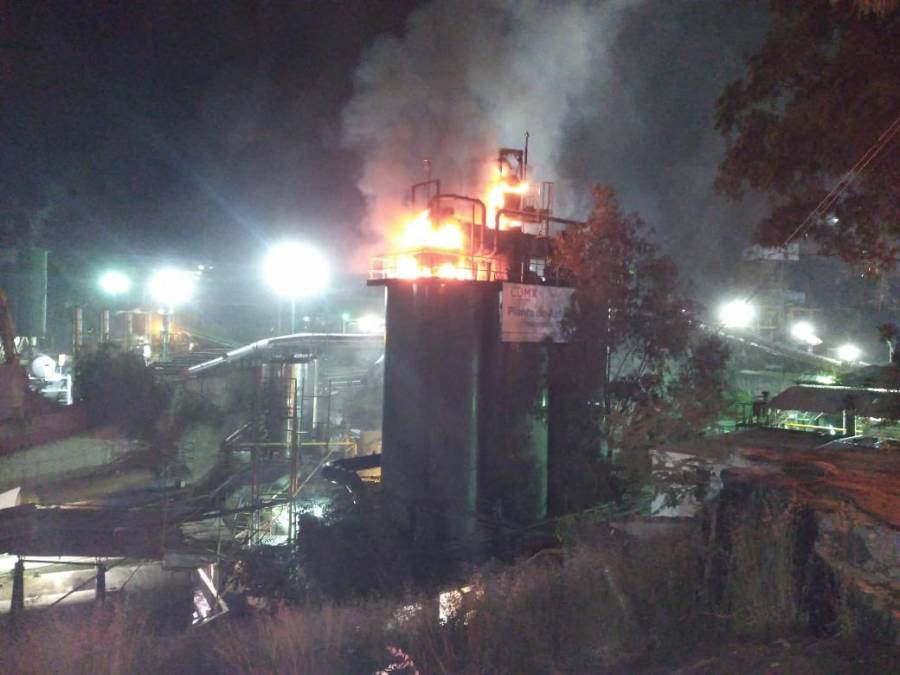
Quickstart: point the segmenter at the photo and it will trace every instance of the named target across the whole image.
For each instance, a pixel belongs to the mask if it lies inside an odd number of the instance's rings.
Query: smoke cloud
[[[410,14],[403,35],[381,37],[369,48],[355,74],[354,95],[344,111],[344,142],[362,156],[358,186],[369,206],[363,229],[377,247],[400,208],[409,184],[422,178],[422,158],[432,159],[432,176],[441,178],[443,189],[478,194],[498,146],[521,147],[525,130],[531,133],[529,152],[530,177],[556,182],[556,212],[579,218],[587,214],[592,183],[609,183],[617,189],[626,210],[638,210],[657,230],[661,241],[696,276],[718,266],[729,268],[722,251],[738,251],[754,217],[713,194],[712,183],[723,146],[713,124],[715,100],[726,83],[741,75],[744,57],[758,44],[765,32],[765,8],[709,0],[675,3],[611,0],[604,2],[581,0],[435,0]]]
[[[445,189],[478,192],[499,146],[522,147],[524,132],[532,132],[529,161],[546,180],[558,175],[564,136],[573,107],[584,98],[587,87],[603,86],[604,73],[597,70],[597,55],[611,44],[623,3],[547,2],[539,0],[466,0],[455,2],[434,2],[411,13],[403,37],[380,37],[367,53],[356,73],[355,94],[344,113],[345,141],[364,157],[358,185],[370,205],[365,229],[377,236],[384,234],[385,220],[398,212],[408,185],[422,176],[422,159],[431,158],[434,177],[440,177]]]

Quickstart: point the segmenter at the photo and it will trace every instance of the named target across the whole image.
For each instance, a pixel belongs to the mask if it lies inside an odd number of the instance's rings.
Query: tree
[[[717,127],[724,135],[728,146],[717,177],[717,188],[737,200],[748,187],[770,198],[770,214],[758,224],[755,235],[758,244],[781,246],[837,183],[871,149],[894,123],[900,124],[900,3],[896,0],[811,0],[804,2],[773,0],[770,5],[775,23],[761,49],[749,59],[749,73],[726,87],[717,104]],[[895,134],[865,169],[852,175],[849,186],[835,203],[808,223],[802,232],[818,242],[825,253],[835,255],[873,274],[894,267],[900,248],[900,133]]]
[[[695,306],[679,293],[675,264],[647,240],[647,227],[637,215],[623,215],[611,187],[596,187],[592,212],[585,224],[569,227],[559,238],[551,259],[562,280],[576,289],[566,321],[570,342],[554,348],[550,370],[551,508],[558,512],[583,508],[602,498],[617,497],[609,460],[614,455],[637,476],[645,477],[648,466],[647,448],[666,441],[679,440],[698,432],[715,420],[724,407],[724,369],[728,354],[724,345],[714,336],[704,333],[694,317]]]
[[[76,397],[86,409],[92,424],[117,426],[131,436],[152,441],[158,434],[158,424],[170,401],[170,395],[166,387],[157,381],[152,371],[145,365],[142,357],[134,352],[125,352],[112,345],[104,344],[94,351],[87,351],[77,358],[75,375]]]

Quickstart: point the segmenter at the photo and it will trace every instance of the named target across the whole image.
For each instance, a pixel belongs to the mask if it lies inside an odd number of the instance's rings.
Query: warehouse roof
[[[790,387],[771,400],[770,406],[777,409],[838,414],[845,410],[851,410],[860,415],[877,418],[900,419],[900,390],[835,386],[798,385]]]

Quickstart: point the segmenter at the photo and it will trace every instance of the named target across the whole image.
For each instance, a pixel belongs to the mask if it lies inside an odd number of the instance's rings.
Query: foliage
[[[172,431],[181,432],[194,425],[201,424],[217,425],[222,423],[224,414],[222,409],[201,393],[181,388],[174,396],[173,405]]]
[[[727,137],[727,152],[719,168],[717,187],[737,199],[747,187],[769,196],[771,208],[768,217],[757,226],[756,239],[762,245],[781,246],[834,186],[894,122],[900,110],[900,4],[894,0],[857,1],[837,0],[811,0],[807,2],[776,0],[771,3],[774,24],[762,48],[749,59],[749,74],[726,87],[717,104],[717,128]],[[838,202],[817,222],[812,222],[809,233],[827,252],[874,273],[894,267],[900,246],[900,141],[897,137],[884,148],[879,158],[853,180]]]
[[[342,504],[336,501],[325,519],[308,518],[301,522],[299,557],[311,599],[336,601],[389,594],[396,596],[413,581],[413,570],[438,574],[441,566],[424,552],[414,550],[415,544],[399,528],[384,495],[378,490],[367,490],[359,493],[356,502]]]
[[[679,440],[700,431],[715,419],[724,407],[726,348],[715,336],[703,335],[693,317],[695,305],[678,293],[675,263],[649,242],[645,225],[637,215],[622,215],[612,188],[598,187],[594,189],[595,206],[584,225],[570,227],[561,236],[552,257],[561,279],[575,288],[574,301],[566,320],[569,342],[556,348],[550,372],[552,419],[559,420],[552,432],[557,459],[551,466],[551,496],[556,492],[555,511],[587,508],[600,497],[616,497],[616,482],[610,474],[608,459],[612,453],[635,475],[645,474],[650,467],[646,449],[664,441]]]
[[[429,558],[426,552],[414,550],[414,545],[397,526],[381,493],[376,489],[360,492],[356,501],[334,500],[323,518],[305,516],[301,518],[298,548],[263,548],[249,551],[242,555],[230,574],[231,582],[252,596],[260,596],[278,605],[300,605],[350,601],[385,595],[399,596],[412,581],[423,582],[424,573],[439,574],[442,566]]]
[[[115,346],[106,344],[94,351],[81,353],[76,361],[75,382],[77,400],[82,401],[93,423],[115,425],[129,434],[139,438],[150,439],[156,435],[158,423],[169,402],[169,393],[166,387],[157,381],[153,373],[145,364],[142,357],[135,352],[125,352]]]
[[[390,662],[384,646],[395,644],[411,655],[421,673],[517,673],[668,672],[701,664],[710,672],[756,672],[802,648],[798,644],[773,647],[776,652],[754,650],[749,661],[734,656],[745,641],[737,642],[728,624],[740,632],[775,637],[770,631],[791,622],[798,609],[792,596],[791,561],[796,542],[785,515],[771,511],[770,518],[743,523],[744,530],[733,532],[732,564],[736,566],[727,589],[726,606],[701,604],[702,581],[697,564],[701,549],[696,531],[678,528],[666,534],[628,538],[603,526],[582,532],[592,543],[580,539],[573,547],[497,569],[483,569],[472,577],[455,616],[440,620],[436,593],[407,600],[375,599],[309,607],[283,607],[272,613],[238,617],[230,614],[206,626],[177,635],[160,635],[142,615],[72,608],[78,615],[39,614],[18,632],[0,631],[0,671],[14,673],[118,673],[202,672],[219,673],[372,673]],[[785,667],[786,672],[890,672],[897,648],[867,639],[859,644],[861,652],[835,659],[835,653],[822,654],[812,667]],[[721,660],[706,658],[714,646],[718,646]],[[722,612],[728,612],[732,621],[722,622]],[[827,643],[814,643],[817,651]]]

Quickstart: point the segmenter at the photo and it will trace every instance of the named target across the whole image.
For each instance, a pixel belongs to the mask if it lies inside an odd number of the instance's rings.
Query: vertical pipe
[[[169,355],[169,349],[171,318],[171,311],[165,311],[162,315],[161,343],[161,361],[168,361]]]
[[[80,307],[75,307],[73,315],[73,350],[76,354],[81,351],[83,344],[83,309]]]
[[[311,425],[311,429],[316,440],[319,440],[318,435],[319,430],[318,411],[318,362],[317,358],[309,360],[313,370],[312,389],[312,402]]]
[[[107,569],[105,565],[106,564],[98,563],[96,569],[95,603],[101,604],[105,602],[106,596],[106,573]]]
[[[100,331],[102,344],[110,342],[110,310],[106,309],[101,311]]]
[[[133,320],[133,312],[129,311],[125,313],[125,348],[129,351],[133,346],[133,335],[134,331]]]
[[[18,614],[24,610],[24,562],[21,558],[16,561],[14,568],[14,572],[12,593],[10,609],[11,619],[14,621]]]
[[[843,412],[843,419],[844,435],[848,437],[855,436],[856,432],[855,417],[854,410],[850,409],[845,409]]]

